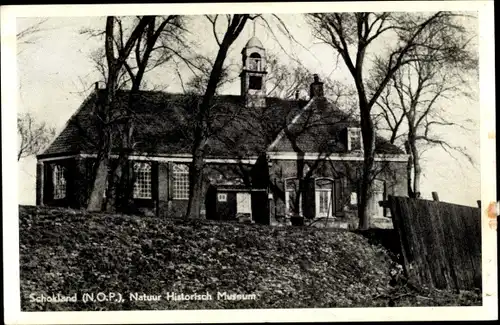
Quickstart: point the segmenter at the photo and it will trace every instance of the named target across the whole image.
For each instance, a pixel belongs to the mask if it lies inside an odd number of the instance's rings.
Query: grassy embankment
[[[411,306],[450,305],[480,305],[481,295],[469,292],[457,294],[445,291],[414,290],[405,285],[391,283],[390,273],[394,266],[391,255],[384,247],[375,244],[360,234],[343,230],[325,230],[306,227],[276,227],[215,222],[202,220],[162,219],[139,216],[96,214],[88,214],[82,211],[20,207],[21,308],[26,311],[47,310],[105,310],[172,309],[272,308]],[[158,301],[129,301],[130,293],[165,296],[169,293],[210,293],[214,299],[206,301],[174,301],[163,298]],[[69,295],[77,293],[79,302],[74,303],[44,303],[30,302],[29,295],[50,295],[59,293]],[[85,303],[81,301],[82,293],[114,292],[123,294],[124,302],[103,302]],[[217,300],[217,292],[254,295],[256,300]]]

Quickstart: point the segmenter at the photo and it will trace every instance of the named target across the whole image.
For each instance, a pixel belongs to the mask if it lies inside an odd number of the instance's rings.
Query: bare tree
[[[128,102],[121,112],[121,122],[115,127],[121,142],[120,152],[117,165],[114,169],[114,183],[119,185],[110,188],[109,197],[112,205],[118,203],[117,208],[122,211],[129,211],[132,205],[133,181],[131,166],[129,166],[129,155],[134,149],[134,130],[136,126],[141,127],[144,123],[134,110],[137,99],[137,95],[141,88],[146,73],[171,60],[174,55],[187,47],[182,35],[185,31],[183,17],[176,15],[158,17],[152,17],[135,44],[134,55],[123,63],[124,69],[127,73],[127,80],[130,85],[130,90],[128,94]],[[119,28],[117,37],[118,51],[122,50],[124,43],[124,28],[121,20],[117,20]]]
[[[211,70],[210,60],[195,53],[183,37],[183,33],[190,33],[184,26],[185,17],[174,15],[169,16],[152,17],[138,37],[130,56],[125,59],[121,69],[117,74],[116,89],[122,89],[131,88],[128,92],[128,102],[121,104],[113,109],[113,119],[109,129],[111,137],[120,139],[120,147],[118,163],[110,168],[115,186],[107,187],[106,202],[107,207],[118,203],[117,208],[128,212],[132,202],[133,174],[128,163],[128,156],[134,149],[137,143],[134,138],[134,130],[138,127],[150,127],[151,121],[140,114],[136,114],[134,108],[141,97],[139,93],[147,72],[169,61],[173,61],[175,65],[183,64],[195,74],[195,78],[188,82],[189,91],[193,92],[195,86],[197,95],[190,100],[179,102],[178,105],[188,105],[186,112],[192,111],[192,107],[199,104],[198,99],[202,89],[207,86]],[[125,40],[127,28],[120,18],[116,17],[115,20],[117,31],[113,36],[113,42],[116,47],[116,51],[120,54],[126,44]],[[98,50],[91,56],[107,85],[109,78],[108,65],[106,51]],[[96,30],[83,30],[81,32],[96,38],[109,33]],[[226,70],[223,66],[221,78],[216,88],[223,82],[227,81]],[[189,133],[190,138],[193,130],[182,128],[174,132]],[[135,26],[142,21],[141,17],[132,25]],[[150,149],[155,150],[154,145],[150,145]],[[183,85],[183,77],[179,75]]]
[[[126,41],[118,45],[116,41],[117,18],[113,16],[108,16],[106,20],[105,37],[105,51],[107,67],[106,82],[106,92],[104,97],[98,107],[97,116],[100,122],[98,127],[99,133],[99,150],[94,181],[89,201],[87,207],[91,211],[100,211],[103,207],[103,198],[106,188],[108,173],[108,168],[113,140],[113,127],[122,116],[116,116],[116,92],[118,88],[118,80],[120,73],[134,46],[146,27],[155,17],[149,16],[145,16],[141,18]]]
[[[300,65],[290,67],[290,65],[281,63],[279,56],[272,53],[267,53],[266,64],[267,62],[267,68],[269,72],[266,79],[268,85],[267,96],[290,99],[296,97],[300,97],[304,96],[304,92],[307,92],[313,73],[306,68]]]
[[[207,123],[207,117],[213,104],[212,102],[222,75],[224,63],[230,47],[241,33],[245,25],[249,19],[254,19],[248,14],[236,14],[234,15],[225,15],[225,17],[217,15],[213,16],[206,16],[212,25],[215,39],[219,48],[211,69],[210,75],[201,102],[198,106],[194,121],[194,125],[192,155],[192,161],[190,167],[190,197],[186,214],[186,218],[199,218],[200,214],[200,210],[203,202],[202,197],[203,196],[202,189],[205,149],[209,139],[209,129]],[[219,19],[226,21],[227,26],[221,38],[217,32],[217,23]]]
[[[23,114],[18,114],[17,123],[19,147],[17,157],[18,161],[23,158],[34,155],[39,154],[50,142],[55,135],[55,129],[49,126],[44,122],[38,123],[33,115],[29,113],[25,113]],[[45,30],[44,27],[49,18],[43,18],[41,19],[36,19],[36,21],[30,25],[17,32],[16,36],[17,44],[17,52],[19,56],[22,53],[26,45],[33,45],[37,40],[36,36],[41,32]]]
[[[35,22],[19,31],[16,34],[17,43],[18,47],[18,54],[20,54],[24,51],[20,45],[25,45],[34,44],[37,40],[36,35],[45,30],[44,25],[46,25],[48,18],[41,18],[35,20]]]
[[[316,37],[332,47],[342,59],[350,72],[357,90],[363,146],[364,157],[359,209],[358,207],[359,229],[367,229],[369,225],[369,216],[367,212],[368,197],[371,185],[370,179],[374,164],[375,132],[374,123],[372,119],[372,109],[394,74],[403,66],[416,61],[430,59],[424,55],[426,49],[431,49],[427,53],[433,56],[448,56],[450,60],[454,59],[450,54],[457,49],[453,39],[457,31],[457,27],[453,20],[458,14],[450,12],[438,12],[430,14],[414,13],[362,13],[347,13],[309,14],[308,19],[315,31]],[[373,52],[374,44],[385,37],[393,45]],[[427,32],[430,28],[437,31],[436,37],[429,38]],[[371,62],[375,62],[375,69],[370,69],[366,66]],[[372,85],[367,87],[368,80]]]
[[[422,171],[421,158],[424,149],[429,146],[439,146],[453,157],[453,152],[461,154],[473,165],[473,161],[465,148],[454,145],[435,134],[435,128],[455,127],[467,131],[466,124],[470,124],[470,119],[457,123],[446,117],[443,107],[450,100],[457,96],[464,98],[473,96],[467,85],[477,72],[477,59],[475,53],[469,49],[470,38],[466,37],[466,29],[461,29],[463,35],[461,45],[457,44],[457,52],[452,55],[460,59],[453,59],[450,65],[447,57],[436,56],[435,60],[424,60],[412,62],[395,73],[377,104],[380,109],[380,115],[389,130],[391,135],[390,139],[393,144],[398,141],[399,145],[404,148],[409,157],[407,168],[408,183],[407,185],[409,197],[418,197],[420,192],[420,179]],[[430,29],[428,37],[434,37],[435,30]],[[460,40],[459,35],[456,35],[455,40]]]
[[[352,184],[356,183],[357,173],[347,172],[353,162],[347,163],[343,166],[334,163],[328,159],[332,152],[341,149],[337,147],[342,141],[339,133],[345,126],[355,122],[356,111],[353,107],[351,99],[355,93],[354,89],[336,81],[328,78],[323,80],[325,98],[316,98],[316,107],[305,111],[290,109],[281,116],[270,119],[264,114],[260,121],[263,128],[254,127],[250,130],[271,130],[261,135],[263,137],[269,137],[270,142],[277,137],[271,131],[275,130],[283,130],[285,139],[289,141],[293,151],[297,153],[296,178],[292,181],[293,189],[288,189],[291,195],[288,208],[295,218],[311,218],[313,211],[300,211],[300,207],[309,207],[315,198],[308,196],[308,185],[313,180],[313,175],[327,166],[334,175],[348,179]],[[269,89],[267,95],[276,96],[282,98],[304,100],[308,95],[304,96],[304,92],[308,92],[313,73],[299,63],[294,66],[281,64],[275,55],[268,53],[267,67],[269,71],[267,81]],[[301,137],[307,137],[312,134],[319,135],[315,140],[318,147],[313,150],[301,141]],[[311,150],[318,153],[317,157],[309,162],[304,159],[304,154]],[[269,179],[275,193],[280,193],[280,189]],[[292,125],[290,121],[299,114],[301,115]],[[284,201],[285,195],[284,191],[281,196]],[[272,111],[273,107],[267,108]]]
[[[196,68],[193,69],[194,74],[184,83],[182,76],[179,76],[185,93],[192,94],[196,94],[200,96],[204,94],[206,90],[212,69],[212,59],[206,56],[196,54],[190,60],[191,65]],[[227,84],[234,80],[229,66],[225,64],[222,69],[220,78],[218,83],[216,86],[215,94],[217,95],[222,87]]]
[[[17,159],[19,160],[26,157],[38,154],[48,145],[55,135],[55,130],[53,127],[49,127],[45,122],[37,123],[33,115],[29,113],[20,114],[17,119],[17,124],[19,145]]]

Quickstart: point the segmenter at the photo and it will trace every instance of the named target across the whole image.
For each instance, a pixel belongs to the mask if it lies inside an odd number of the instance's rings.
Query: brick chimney
[[[318,74],[314,74],[313,77],[314,77],[314,81],[313,82],[310,86],[310,98],[317,97],[324,97],[323,82],[320,81],[319,78]]]

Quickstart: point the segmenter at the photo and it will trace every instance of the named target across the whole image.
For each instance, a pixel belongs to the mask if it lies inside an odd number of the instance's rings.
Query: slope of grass
[[[300,227],[275,227],[215,222],[202,220],[162,219],[140,216],[96,214],[60,209],[44,209],[33,207],[20,207],[20,233],[21,301],[23,310],[120,310],[143,309],[211,309],[234,308],[286,308],[415,305],[455,305],[480,303],[480,295],[471,293],[456,295],[449,293],[428,293],[424,296],[405,287],[390,287],[392,259],[382,246],[370,244],[368,239],[353,232],[338,230],[334,231]],[[30,296],[50,295],[58,293],[65,295],[77,294],[78,302],[54,303],[31,302]],[[82,302],[83,293],[121,293],[123,301]],[[212,294],[213,300],[172,301],[165,298],[169,293],[184,294]],[[134,301],[129,298],[131,293],[163,296],[157,301]],[[239,300],[217,299],[217,292],[240,294],[255,299]]]

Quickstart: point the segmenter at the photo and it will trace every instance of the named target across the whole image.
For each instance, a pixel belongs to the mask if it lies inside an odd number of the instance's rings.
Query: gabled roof
[[[323,98],[316,98],[308,102],[303,100],[285,100],[277,98],[266,98],[266,108],[245,107],[243,96],[221,95],[214,99],[209,119],[211,135],[206,148],[206,157],[229,158],[240,158],[255,157],[267,151],[292,152],[298,150],[306,152],[346,152],[343,132],[347,126],[357,126],[357,122]],[[130,91],[117,91],[117,107],[123,111],[131,100],[134,119],[134,146],[132,150],[136,153],[157,155],[190,154],[193,141],[192,126],[194,109],[201,99],[200,96],[189,94],[177,94],[155,91],[141,91],[130,98]],[[95,112],[100,98],[104,95],[104,89],[92,93],[68,122],[65,128],[44,153],[38,156],[40,158],[65,154],[96,153],[100,137],[97,126],[99,118]],[[398,154],[403,152],[383,138],[377,138],[376,152]],[[120,148],[120,139],[115,135],[112,148],[116,153]]]
[[[359,127],[359,122],[350,114],[339,109],[324,97],[315,97],[289,125],[281,131],[279,135],[268,149],[271,152],[308,152],[326,154],[347,152],[347,127]],[[405,153],[382,137],[377,135],[375,145],[375,152],[381,154],[400,154]]]
[[[248,108],[244,106],[245,102],[241,96],[223,95],[215,97],[210,118],[213,133],[207,145],[207,155],[217,157],[242,157],[256,156],[264,152],[279,132],[283,128],[300,112],[307,102],[303,100],[285,100],[277,98],[267,98],[265,108]],[[134,115],[134,152],[157,154],[190,154],[193,138],[192,131],[193,111],[201,97],[189,94],[177,94],[155,91],[141,91],[132,97],[132,111]],[[99,141],[98,118],[95,113],[99,98],[104,95],[104,91],[100,90],[91,94],[71,118],[61,133],[54,141],[38,158],[62,154],[96,153]],[[117,91],[118,107],[124,109],[128,103],[130,91]],[[120,143],[116,136],[113,145],[115,151],[119,150]]]

